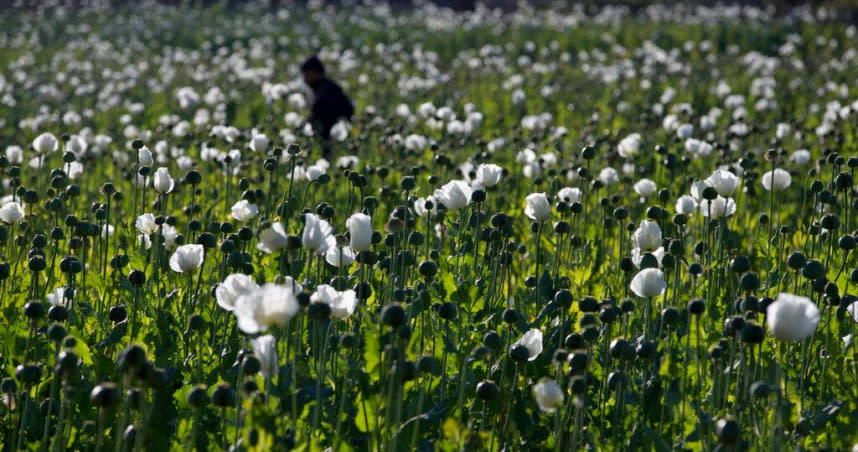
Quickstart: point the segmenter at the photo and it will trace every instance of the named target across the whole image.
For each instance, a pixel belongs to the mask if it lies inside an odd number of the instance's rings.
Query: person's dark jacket
[[[350,119],[354,113],[354,107],[339,85],[326,77],[321,79],[312,87],[313,91],[313,97],[310,122],[324,140],[329,139],[331,128],[341,119]]]

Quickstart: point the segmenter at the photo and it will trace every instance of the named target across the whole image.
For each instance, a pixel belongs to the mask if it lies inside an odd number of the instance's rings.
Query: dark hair
[[[325,71],[324,67],[321,61],[315,56],[311,56],[305,60],[301,65],[301,71],[311,71],[315,72],[324,73]]]

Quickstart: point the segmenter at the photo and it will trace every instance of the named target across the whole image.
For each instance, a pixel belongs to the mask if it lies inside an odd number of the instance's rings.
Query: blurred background
[[[525,1],[519,0],[370,0],[374,3],[387,3],[399,8],[408,8],[428,3],[461,11],[474,10],[481,5],[493,9],[513,11],[523,4],[537,7],[550,5],[555,8],[572,7],[584,7],[596,11],[608,5],[628,8],[633,13],[651,6],[659,5],[673,7],[694,8],[700,6],[715,8],[721,5],[744,5],[764,8],[775,15],[784,14],[797,7],[823,8],[828,11],[825,19],[843,22],[858,23],[858,0],[736,0],[732,1],[700,0],[679,0],[669,1],[647,0],[529,0]],[[89,6],[127,6],[145,3],[154,3],[179,6],[240,8],[250,4],[274,9],[308,5],[354,5],[363,3],[363,0],[46,0],[0,0],[0,9],[33,8],[48,10],[52,7],[61,6],[73,9]]]

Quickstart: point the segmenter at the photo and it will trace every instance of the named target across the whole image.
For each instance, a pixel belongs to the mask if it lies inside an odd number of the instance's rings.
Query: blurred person
[[[339,85],[325,76],[325,68],[321,61],[315,56],[311,56],[304,61],[301,66],[304,82],[313,90],[313,96],[311,104],[311,111],[310,122],[320,139],[323,157],[330,160],[331,148],[330,131],[339,120],[350,120],[355,111],[352,102],[345,94]]]

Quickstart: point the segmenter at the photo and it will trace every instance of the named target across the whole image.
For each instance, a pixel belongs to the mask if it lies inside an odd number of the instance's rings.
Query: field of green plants
[[[47,4],[39,9],[5,11],[0,21],[0,451],[369,451],[858,450],[858,367],[856,363],[858,199],[854,182],[858,158],[858,30],[820,9],[798,8],[781,15],[749,7],[649,7],[633,14],[620,8],[453,12],[427,5],[399,11],[380,4],[356,7],[289,7],[273,13],[260,5],[234,10],[154,6],[65,8]],[[327,161],[308,119],[312,95],[301,79],[300,62],[315,53],[355,102],[356,115],[332,129],[333,152]]]

